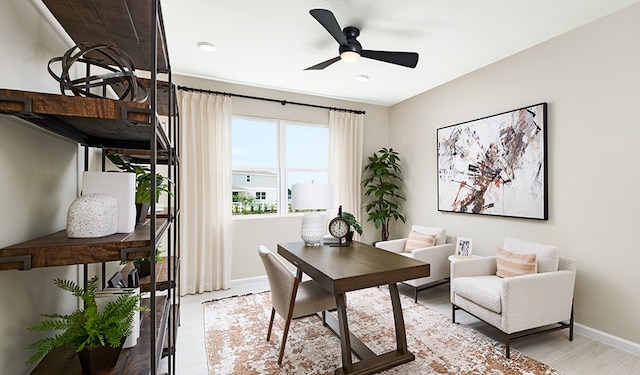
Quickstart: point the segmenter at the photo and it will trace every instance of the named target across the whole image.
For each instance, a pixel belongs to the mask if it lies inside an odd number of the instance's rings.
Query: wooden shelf
[[[23,265],[19,262],[2,263],[2,258],[25,256],[31,256],[31,267],[46,267],[117,261],[121,260],[121,251],[125,249],[151,247],[150,232],[150,220],[146,220],[144,224],[136,227],[133,233],[118,234],[98,238],[72,239],[68,238],[65,230],[1,249],[0,250],[0,270],[22,269]],[[158,218],[156,222],[156,234],[158,238],[169,224],[168,219]],[[128,254],[128,259],[132,259],[149,256],[149,250],[132,252]]]
[[[150,355],[151,335],[149,324],[151,312],[144,312],[140,326],[140,336],[135,346],[127,349],[123,349],[116,365],[113,369],[99,372],[99,375],[149,374],[151,365],[149,359]],[[34,375],[57,375],[61,374],[70,375],[82,375],[82,371],[79,360],[71,347],[63,347],[53,351],[43,359],[31,373]],[[168,298],[165,296],[156,296],[155,308],[154,311],[156,315],[156,344],[157,363],[163,351],[162,348],[164,341],[164,334],[168,320],[169,310]],[[150,302],[148,298],[144,298],[141,305],[149,307]]]
[[[175,281],[169,282],[168,275],[169,270],[171,270],[171,274],[175,276],[174,265],[174,257],[166,258],[161,262],[156,263],[156,290],[165,290],[175,286]],[[150,276],[145,276],[139,278],[139,285],[142,292],[146,292],[150,291]],[[134,267],[133,263],[128,263],[120,270],[123,280],[127,280],[127,276]]]
[[[122,149],[108,148],[106,151],[108,155],[123,155],[129,157],[131,163],[138,164],[150,164],[151,154],[152,153],[148,150]],[[159,151],[157,154],[157,164],[167,164],[169,153],[169,151]],[[175,155],[173,155],[174,159],[175,161]]]
[[[172,304],[170,308],[169,315],[169,327],[168,325],[169,330],[173,330],[173,342],[175,343],[177,338],[178,326],[177,322],[179,322],[180,308],[179,304]],[[175,354],[175,344],[172,348],[169,342],[169,336],[168,333],[165,337],[165,341],[164,343],[162,356],[163,358]]]
[[[100,98],[92,98],[4,89],[0,89],[0,114],[13,115],[67,138],[91,147],[149,150],[150,146],[151,133],[156,127],[160,132],[158,139],[159,149],[165,150],[170,148],[167,142],[167,136],[159,126],[151,126],[151,115],[148,104]]]
[[[173,88],[172,95],[173,93],[175,98],[175,88],[166,81],[157,80],[157,89],[156,93],[157,105],[157,113],[161,116],[170,116],[170,114],[176,112],[170,110],[169,102],[170,92],[170,87]],[[109,84],[119,96],[123,94],[128,87],[121,83]],[[150,79],[138,77],[137,79],[140,84],[145,87],[148,94],[150,91],[151,83]],[[149,96],[145,102],[145,103],[150,106]]]
[[[136,69],[151,71],[153,64],[153,43],[151,23],[153,14],[151,0],[43,0],[44,3],[75,43],[86,43],[108,45],[117,47],[126,52],[131,58]],[[159,72],[167,73],[170,67],[161,9],[159,8],[156,34],[158,55],[157,68]]]

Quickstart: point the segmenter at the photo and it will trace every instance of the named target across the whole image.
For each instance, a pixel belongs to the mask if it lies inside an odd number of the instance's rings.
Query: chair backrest
[[[259,246],[259,254],[263,263],[268,279],[271,291],[271,296],[272,304],[276,311],[282,316],[287,316],[290,301],[294,285],[295,277],[280,260],[276,257],[274,253],[264,246]]]
[[[575,274],[577,271],[577,263],[575,259],[561,256],[559,258],[559,265],[558,270],[565,270],[573,272]]]

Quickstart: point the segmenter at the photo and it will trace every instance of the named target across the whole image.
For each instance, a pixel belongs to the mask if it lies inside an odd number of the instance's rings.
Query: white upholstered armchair
[[[519,240],[506,238],[502,248],[497,248],[497,256],[475,258],[451,262],[451,287],[452,319],[455,324],[456,310],[463,310],[503,332],[506,348],[506,357],[510,358],[510,341],[539,333],[569,328],[569,340],[573,341],[573,305],[574,287],[577,267],[575,260],[560,256],[557,247]]]
[[[447,282],[450,274],[450,264],[448,257],[454,254],[455,246],[455,237],[447,236],[445,228],[438,228],[415,225],[413,225],[407,238],[378,242],[374,245],[379,248],[397,253],[423,261],[430,264],[430,276],[428,277],[404,281],[403,283],[414,287],[414,301],[417,302],[417,295],[418,291]],[[430,243],[431,239],[427,236],[434,238],[434,242]]]

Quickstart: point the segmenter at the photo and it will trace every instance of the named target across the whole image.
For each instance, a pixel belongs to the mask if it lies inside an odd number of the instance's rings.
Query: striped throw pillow
[[[409,235],[406,242],[404,252],[409,253],[416,249],[434,246],[436,239],[436,235],[429,235],[420,233],[414,230],[412,230]]]
[[[532,274],[537,272],[537,258],[536,254],[523,254],[511,252],[500,247],[497,247],[497,270],[496,275],[503,278],[523,275],[528,274]]]

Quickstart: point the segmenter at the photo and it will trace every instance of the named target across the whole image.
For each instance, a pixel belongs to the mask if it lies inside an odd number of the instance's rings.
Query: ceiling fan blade
[[[333,37],[341,46],[348,46],[348,44],[345,36],[335,17],[331,11],[324,9],[311,9],[310,13]]]
[[[397,52],[383,51],[365,50],[361,50],[361,56],[372,59],[394,64],[403,66],[411,68],[415,68],[417,64],[419,56],[418,53],[412,52]]]
[[[340,56],[333,58],[320,63],[313,66],[309,67],[303,70],[321,70],[338,61],[341,60]]]

